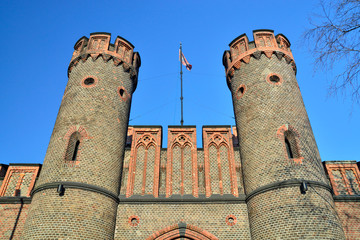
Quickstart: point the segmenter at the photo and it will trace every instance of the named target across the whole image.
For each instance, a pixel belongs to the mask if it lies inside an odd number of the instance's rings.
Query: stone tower
[[[230,43],[230,51],[225,51],[223,61],[226,71],[227,83],[231,91],[238,132],[244,182],[252,239],[345,239],[344,234],[335,209],[331,189],[322,166],[320,157],[311,127],[304,105],[296,78],[296,66],[290,48],[290,43],[286,37],[281,34],[275,36],[272,30],[258,30],[253,33],[254,41],[250,42],[245,34],[241,35]]]
[[[24,239],[113,239],[114,235],[121,173],[132,95],[136,87],[138,71],[141,63],[139,54],[133,51],[134,47],[131,43],[121,37],[117,37],[114,44],[110,43],[110,33],[92,33],[89,38],[83,37],[78,40],[74,47],[74,52],[68,70],[68,81],[50,141],[40,176],[32,193],[33,199],[22,237]]]

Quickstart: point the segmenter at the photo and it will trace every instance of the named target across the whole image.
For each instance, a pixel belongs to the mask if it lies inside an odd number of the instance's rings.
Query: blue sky
[[[308,18],[312,12],[318,12],[316,1],[208,1],[164,1],[135,1],[2,1],[0,11],[0,27],[1,33],[0,44],[2,48],[0,83],[2,87],[0,98],[1,117],[0,122],[2,129],[0,136],[0,163],[42,163],[43,161],[67,81],[67,69],[75,43],[81,36],[88,36],[92,32],[112,32],[112,41],[119,35],[130,41],[141,55],[142,63],[140,70],[138,87],[133,96],[130,125],[162,125],[166,134],[168,125],[179,125],[180,117],[180,87],[178,54],[179,42],[183,42],[183,52],[193,67],[192,72],[184,71],[184,120],[186,125],[197,125],[198,147],[202,147],[200,143],[202,125],[234,125],[232,102],[230,92],[227,87],[222,64],[222,55],[232,40],[244,32],[252,40],[252,29],[273,29],[275,34],[282,33],[291,41],[293,53],[298,70],[297,77],[320,152],[322,160],[360,160],[359,145],[359,134],[360,110],[358,105],[352,106],[351,101],[342,97],[328,97],[327,87],[335,72],[323,72],[313,73],[313,58],[301,38],[305,29],[309,27]],[[163,147],[168,141],[164,138]]]

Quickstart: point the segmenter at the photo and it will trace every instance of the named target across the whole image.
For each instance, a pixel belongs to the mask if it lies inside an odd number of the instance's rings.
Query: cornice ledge
[[[322,188],[329,191],[330,193],[334,193],[333,192],[332,188],[328,185],[324,183],[316,181],[313,181],[301,179],[293,179],[291,180],[281,181],[273,183],[260,187],[256,189],[246,196],[246,202],[247,202],[252,198],[257,195],[273,190],[281,188],[296,187],[300,187],[303,182],[305,182],[308,186],[313,187],[317,187]]]
[[[114,200],[118,203],[119,199],[117,195],[108,190],[104,188],[89,184],[77,182],[53,182],[51,183],[46,183],[36,187],[31,191],[31,196],[32,196],[36,193],[47,189],[58,188],[60,184],[61,186],[62,184],[65,189],[67,188],[71,188],[84,190],[98,193],[113,199]]]

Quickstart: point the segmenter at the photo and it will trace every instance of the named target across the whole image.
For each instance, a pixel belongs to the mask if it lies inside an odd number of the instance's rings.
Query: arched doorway
[[[184,223],[180,222],[182,223],[172,225],[156,232],[146,239],[147,240],[218,240],[218,238],[206,231],[198,227],[188,224]]]

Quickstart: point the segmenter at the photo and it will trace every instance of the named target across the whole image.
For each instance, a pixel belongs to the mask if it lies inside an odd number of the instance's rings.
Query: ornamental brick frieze
[[[100,58],[102,58],[104,62],[113,61],[114,66],[122,65],[125,72],[130,72],[130,76],[135,82],[136,87],[137,81],[138,70],[141,64],[140,57],[138,53],[133,51],[134,47],[131,43],[124,39],[118,36],[116,39],[114,44],[110,43],[111,34],[107,33],[91,33],[89,39],[85,36],[79,39],[75,45],[73,55],[68,68],[68,75],[70,74],[73,68],[80,62],[86,62],[90,58],[94,61]]]
[[[274,54],[280,61],[283,57],[289,65],[290,63],[296,75],[296,65],[292,53],[290,49],[290,43],[288,39],[281,34],[274,36],[273,30],[259,30],[253,32],[254,38],[254,42],[249,42],[248,38],[245,33],[235,39],[229,44],[230,48],[230,51],[225,51],[223,57],[223,64],[225,67],[226,76],[229,86],[229,83],[234,75],[235,70],[239,69],[242,64],[248,64],[251,58],[259,59],[263,53],[269,60]]]
[[[324,164],[327,172],[335,195],[360,195],[360,173],[356,161],[329,161]]]
[[[235,196],[239,196],[237,178],[236,166],[234,158],[234,153],[232,139],[231,126],[221,128],[203,127],[204,162],[205,176],[205,188],[206,196],[209,197],[213,194],[231,194]]]
[[[128,172],[126,196],[129,197],[135,194],[138,195],[144,195],[151,194],[155,197],[158,197],[159,193],[159,183],[160,161],[161,137],[161,127],[149,128],[138,128],[134,127],[132,130],[132,140]]]
[[[196,135],[196,127],[181,127],[169,126],[168,131],[168,147],[167,152],[166,175],[166,197],[169,197],[173,194],[178,194],[182,195],[187,194],[191,194],[197,198],[199,193],[198,186],[198,173],[197,158]]]
[[[40,164],[36,166],[9,166],[6,173],[5,177],[0,189],[0,197],[5,196],[23,196],[30,197],[30,194],[35,184],[36,178],[38,175],[41,166]]]

